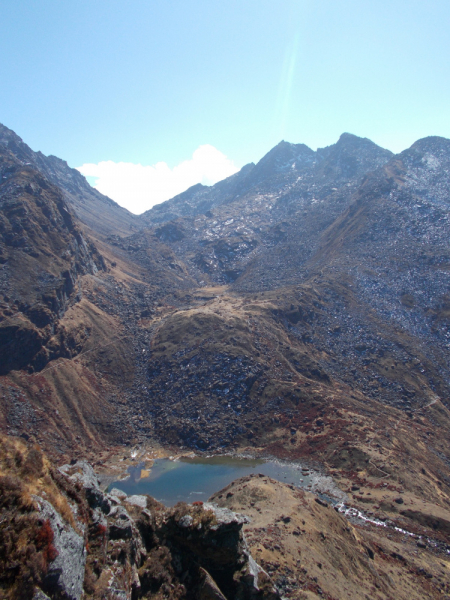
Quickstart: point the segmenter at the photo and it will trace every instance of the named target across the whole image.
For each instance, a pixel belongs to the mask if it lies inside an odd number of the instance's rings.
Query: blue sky
[[[131,208],[137,213],[176,189],[175,178],[182,187],[196,177],[207,183],[261,157],[282,139],[316,148],[334,143],[344,130],[368,138],[394,151],[400,151],[426,135],[450,136],[450,1],[438,0],[426,4],[423,0],[278,0],[89,0],[2,0],[2,33],[0,37],[0,121],[18,133],[33,149],[64,158],[73,167],[104,164],[97,177],[109,177],[109,189],[126,196],[127,177],[141,183],[143,198]],[[147,189],[143,183],[147,174],[153,182]],[[138,172],[132,165],[155,168]]]

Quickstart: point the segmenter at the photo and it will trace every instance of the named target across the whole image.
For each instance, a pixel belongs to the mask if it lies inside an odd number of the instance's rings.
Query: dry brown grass
[[[53,542],[54,535],[49,521],[41,521],[33,496],[41,496],[51,503],[65,521],[77,530],[73,514],[69,504],[69,499],[77,503],[79,517],[87,521],[88,513],[87,504],[80,491],[58,472],[37,445],[28,445],[16,438],[2,437],[0,441],[0,598],[15,600],[32,598],[36,586],[41,587],[45,579],[49,564],[56,558],[57,552]]]
[[[42,496],[55,508],[66,522],[76,529],[77,527],[65,493],[61,491],[61,483],[66,482],[58,474],[37,445],[29,447],[23,442],[14,438],[2,438],[0,442],[0,478],[6,477],[17,479],[21,484],[21,506],[35,506],[31,496]]]

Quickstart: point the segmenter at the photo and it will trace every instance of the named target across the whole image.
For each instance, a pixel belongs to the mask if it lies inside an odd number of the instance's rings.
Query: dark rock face
[[[4,375],[14,369],[24,368],[33,361],[34,357],[38,354],[46,340],[45,333],[44,335],[31,323],[25,318],[16,318],[7,319],[0,324],[0,374]]]
[[[192,569],[191,561],[193,555],[201,566],[200,575],[200,592],[205,596],[207,592],[214,593],[219,599],[221,594],[227,598],[277,598],[278,594],[272,587],[268,575],[258,566],[249,553],[241,531],[243,523],[249,522],[247,518],[207,502],[200,510],[189,511],[186,507],[176,508],[171,517],[166,523],[166,530],[171,543],[172,552],[177,553],[182,564],[182,569]]]
[[[38,508],[39,518],[49,522],[54,535],[53,542],[58,556],[51,563],[43,583],[44,591],[52,597],[61,597],[70,600],[79,600],[83,594],[83,586],[86,556],[84,536],[77,534],[71,526],[64,522],[60,515],[49,502],[39,497],[35,497]]]
[[[92,243],[86,240],[66,204],[61,191],[50,183],[45,177],[28,166],[24,166],[8,151],[3,148],[0,154],[0,250],[1,260],[0,291],[2,295],[0,331],[0,374],[5,374],[14,369],[21,369],[31,363],[40,370],[51,358],[44,347],[54,333],[57,322],[71,304],[77,300],[77,280],[86,273],[95,274],[104,269],[104,261]]]

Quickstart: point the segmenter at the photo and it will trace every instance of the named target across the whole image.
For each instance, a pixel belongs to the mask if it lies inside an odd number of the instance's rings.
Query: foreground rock
[[[35,495],[34,500],[36,501],[40,519],[49,525],[53,534],[53,544],[55,548],[55,559],[50,562],[47,573],[43,582],[44,588],[51,596],[67,598],[71,600],[77,600],[82,596],[86,556],[86,552],[83,535],[78,534],[69,524],[64,522],[61,516],[49,502]]]
[[[167,598],[178,599],[275,600],[280,597],[269,577],[252,557],[243,536],[242,529],[248,518],[214,504],[196,503],[192,505],[180,503],[170,510],[148,496],[128,496],[116,490],[111,494],[102,492],[92,467],[84,461],[54,469],[37,448],[28,448],[19,441],[6,440],[0,443],[0,471],[3,475],[0,479],[1,540],[0,545],[0,598],[45,600],[46,599],[79,600],[83,598],[110,598],[128,600]]]
[[[207,503],[179,504],[169,509],[148,496],[128,496],[116,488],[109,494],[103,492],[90,465],[82,461],[56,469],[36,447],[28,447],[18,439],[0,438],[0,599],[57,600],[101,599],[254,600],[337,598],[367,599],[369,592],[376,599],[414,600],[448,598],[450,593],[448,529],[449,513],[444,507],[428,522],[417,498],[414,511],[409,509],[412,497],[406,492],[400,510],[383,522],[349,497],[345,500],[349,509],[344,515],[342,505],[333,506],[334,501],[260,475],[241,478],[215,494]],[[353,486],[360,495],[395,492],[388,489],[369,488],[361,479]],[[362,509],[366,511],[365,520],[359,517]]]

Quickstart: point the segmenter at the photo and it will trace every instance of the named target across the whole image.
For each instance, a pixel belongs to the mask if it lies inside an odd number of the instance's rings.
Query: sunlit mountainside
[[[32,151],[14,132],[0,125],[0,394],[2,530],[5,541],[0,551],[0,596],[7,598],[156,598],[443,598],[450,593],[449,563],[450,503],[450,236],[450,139],[428,136],[396,156],[366,139],[344,133],[334,145],[316,150],[282,141],[255,164],[210,187],[199,184],[137,217],[91,187],[82,175],[59,158]],[[99,472],[129,449],[151,447],[174,456],[182,452],[233,453],[300,461],[330,478],[345,505],[366,516],[365,524],[333,510],[330,500],[262,476],[241,479],[214,495],[215,508],[205,509],[199,504],[169,509],[144,496],[114,498],[99,487],[88,461]],[[72,556],[56,533],[58,518],[71,540]],[[251,524],[234,513],[252,516]]]

